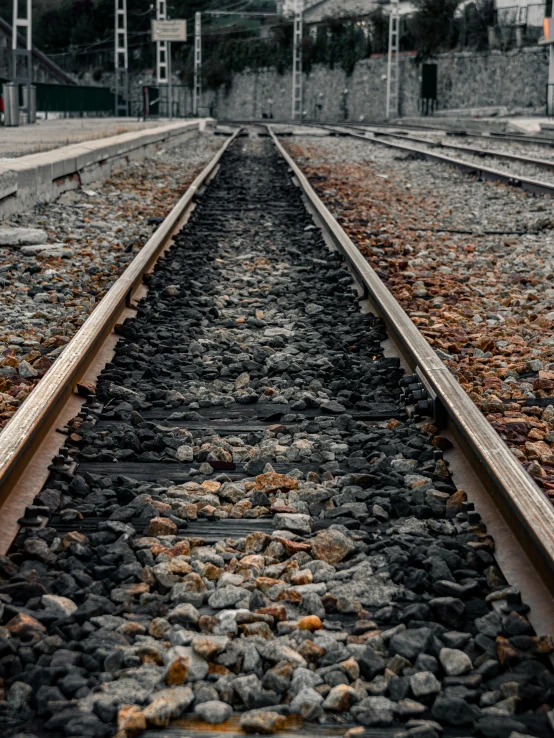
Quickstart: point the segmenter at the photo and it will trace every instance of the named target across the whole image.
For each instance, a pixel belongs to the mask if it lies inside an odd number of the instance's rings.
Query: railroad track
[[[514,154],[502,153],[458,145],[437,145],[419,138],[381,132],[376,136],[370,131],[361,132],[345,126],[312,124],[303,123],[303,125],[329,131],[335,135],[349,136],[367,141],[373,144],[383,145],[428,160],[447,164],[482,180],[498,182],[519,188],[534,194],[554,197],[554,182],[547,182],[478,164],[441,153],[436,149],[449,148],[484,158],[497,158],[531,165],[550,170],[554,167],[553,163],[548,161]]]
[[[5,557],[0,557],[0,666],[2,735],[132,736],[147,728],[151,737],[206,735],[214,730],[338,736],[358,725],[366,738],[489,735],[550,735],[554,679],[548,658],[553,630],[554,510],[474,406],[324,206],[269,128],[269,139],[251,127],[249,137],[232,136],[115,285],[0,436],[0,478]],[[60,438],[67,441],[51,461]]]
[[[434,126],[418,125],[411,122],[408,126],[400,120],[395,123],[344,124],[348,127],[361,130],[375,129],[380,130],[387,129],[392,130],[397,129],[402,136],[402,131],[413,131],[439,133],[444,133],[448,136],[454,136],[490,140],[505,141],[530,145],[551,147],[554,146],[554,139],[549,137],[523,133],[519,134],[514,132],[482,132],[463,129],[451,129],[439,126]]]
[[[451,129],[438,125],[434,126],[418,125],[414,123],[406,124],[402,118],[395,122],[385,123],[359,123],[345,122],[338,124],[333,121],[303,121],[301,125],[308,125],[318,127],[339,125],[344,128],[362,131],[371,130],[383,131],[388,130],[405,138],[411,131],[435,133],[443,133],[447,136],[462,137],[512,142],[530,145],[552,147],[554,146],[554,138],[521,133],[492,132],[482,132],[463,129]],[[259,125],[259,120],[246,120],[239,121],[225,121],[229,125],[235,125],[239,123],[243,125]],[[290,120],[272,121],[272,125],[300,125],[298,121]]]
[[[554,170],[554,161],[547,160],[534,157],[530,157],[512,153],[480,148],[473,146],[451,143],[446,140],[434,141],[406,133],[398,133],[387,130],[387,131],[367,126],[364,130],[378,136],[382,136],[399,140],[408,141],[415,144],[420,144],[431,148],[452,150],[463,153],[467,153],[478,157],[504,160],[510,162],[517,162],[533,166],[550,171]]]

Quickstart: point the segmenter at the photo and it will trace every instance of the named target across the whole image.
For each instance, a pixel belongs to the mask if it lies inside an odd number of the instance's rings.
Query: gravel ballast
[[[378,318],[361,312],[351,278],[338,254],[330,254],[270,140],[252,138],[235,141],[172,249],[159,262],[134,320],[125,321],[113,361],[103,371],[86,413],[69,423],[67,452],[79,465],[71,472],[62,454],[36,504],[50,508],[48,527],[20,532],[8,557],[0,558],[0,639],[1,717],[9,735],[128,737],[191,718],[217,726],[233,719],[245,733],[274,733],[286,728],[289,716],[355,736],[391,734],[400,738],[436,738],[445,730],[457,736],[547,736],[554,684],[547,656],[553,649],[550,637],[533,634],[524,605],[496,567],[493,542],[463,492],[455,487],[431,426],[417,427],[403,417],[398,359],[383,357],[384,328]]]
[[[478,181],[446,165],[426,161],[362,141],[343,139],[319,139],[316,147],[300,139],[287,145],[330,209],[455,376],[550,498],[554,490],[554,364],[552,356],[554,313],[554,280],[552,198],[532,196],[507,186]]]
[[[178,147],[162,150],[145,162],[134,163],[114,174],[106,181],[63,194],[56,202],[35,208],[32,212],[21,213],[0,225],[0,429],[5,425],[120,274],[146,242],[193,180],[221,145],[222,139],[205,134]]]

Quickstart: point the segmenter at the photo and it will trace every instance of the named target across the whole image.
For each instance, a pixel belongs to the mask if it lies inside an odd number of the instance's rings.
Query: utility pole
[[[303,0],[295,0],[295,7],[293,37],[293,60],[292,83],[292,119],[302,119],[302,105],[303,101],[302,86],[302,62],[303,10]]]
[[[388,61],[387,66],[386,116],[387,120],[398,115],[399,72],[399,23],[398,0],[391,0],[390,4],[389,27]]]
[[[193,115],[198,117],[198,111],[201,100],[202,89],[201,70],[202,60],[201,37],[201,12],[195,12],[195,27],[194,50],[194,79],[193,102]]]
[[[115,57],[114,61],[115,73],[115,116],[121,115],[125,116],[129,116],[129,94],[128,61],[127,23],[126,0],[115,0]],[[123,98],[120,103],[120,95]]]
[[[12,71],[11,76],[13,82],[26,85],[27,89],[27,108],[28,122],[30,122],[31,114],[32,59],[32,0],[17,0],[13,0],[12,45]],[[26,49],[19,49],[17,39],[20,29],[26,41]],[[21,14],[20,4],[26,5],[26,12],[24,18]],[[18,64],[19,59],[25,60],[23,64]]]
[[[158,104],[160,116],[162,112],[162,86],[168,85],[168,43],[165,41],[156,41],[156,82],[159,89],[158,94]],[[166,0],[156,0],[156,20],[166,20]]]

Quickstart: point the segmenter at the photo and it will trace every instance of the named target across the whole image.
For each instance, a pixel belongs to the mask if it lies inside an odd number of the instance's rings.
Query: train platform
[[[167,119],[151,120],[139,120],[135,118],[113,117],[103,117],[101,118],[82,118],[37,120],[37,124],[6,128],[0,127],[0,161],[48,151],[73,144],[105,138],[124,133],[133,132],[160,127],[169,124]]]

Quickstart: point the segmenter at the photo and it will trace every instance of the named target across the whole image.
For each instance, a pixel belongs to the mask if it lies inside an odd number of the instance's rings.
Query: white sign
[[[175,41],[186,41],[187,37],[186,30],[186,20],[152,20],[152,40],[155,42],[166,41],[170,42]]]

